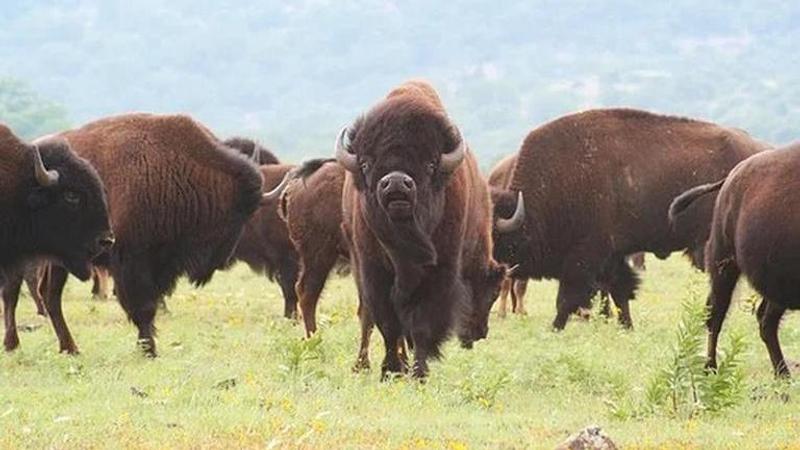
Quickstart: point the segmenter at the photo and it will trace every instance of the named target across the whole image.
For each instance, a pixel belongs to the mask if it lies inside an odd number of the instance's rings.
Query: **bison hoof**
[[[370,369],[370,363],[368,358],[359,358],[356,362],[352,368],[353,373],[359,373],[363,372],[371,370]]]
[[[75,356],[80,354],[80,353],[77,347],[74,344],[70,346],[62,346],[60,349],[60,353],[62,353],[66,354],[70,356]]]
[[[153,338],[142,338],[137,341],[137,347],[142,351],[145,356],[149,358],[153,358],[157,357],[156,346]]]
[[[15,337],[16,338],[6,338],[4,341],[4,347],[7,352],[9,352],[13,351],[19,347],[19,339]]]

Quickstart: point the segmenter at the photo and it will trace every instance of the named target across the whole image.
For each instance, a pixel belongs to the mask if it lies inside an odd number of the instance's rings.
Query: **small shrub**
[[[479,372],[473,371],[470,375],[461,382],[458,387],[462,401],[466,403],[475,403],[485,409],[490,409],[496,405],[498,395],[503,388],[508,385],[511,380],[510,375],[505,371],[488,375],[483,375]]]
[[[319,368],[311,367],[311,363],[324,361],[323,342],[321,335],[318,333],[307,339],[291,339],[286,344],[284,352],[284,363],[279,366],[281,373],[287,378],[304,381],[310,378],[319,378],[323,373]]]
[[[744,376],[742,368],[742,359],[745,348],[744,337],[739,334],[732,334],[727,347],[721,350],[717,371],[710,371],[705,368],[705,357],[703,353],[705,347],[707,310],[703,302],[694,300],[683,303],[683,315],[679,323],[675,341],[666,364],[656,372],[645,388],[642,401],[638,403],[630,399],[621,399],[616,402],[610,402],[612,415],[618,418],[664,414],[675,417],[691,418],[704,413],[715,413],[734,406],[741,400],[744,389]]]

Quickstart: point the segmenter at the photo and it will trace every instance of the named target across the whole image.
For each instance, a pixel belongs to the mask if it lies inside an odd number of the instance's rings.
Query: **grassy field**
[[[286,448],[552,448],[571,433],[590,424],[598,424],[624,448],[800,448],[799,385],[775,385],[766,352],[758,336],[755,320],[743,300],[734,304],[721,341],[726,344],[732,331],[744,334],[746,345],[744,357],[745,389],[739,404],[722,412],[686,418],[661,411],[654,414],[621,418],[618,405],[638,402],[647,383],[670,356],[682,312],[681,303],[689,298],[700,302],[706,290],[705,277],[692,271],[686,261],[676,257],[662,262],[650,257],[639,299],[632,307],[636,331],[628,332],[599,318],[584,322],[572,320],[564,332],[557,334],[548,329],[554,313],[555,282],[532,282],[528,294],[528,317],[492,318],[490,336],[468,352],[449,342],[442,361],[434,363],[428,384],[403,379],[380,384],[378,371],[352,374],[358,337],[354,286],[349,278],[332,280],[321,300],[321,332],[318,340],[302,341],[302,326],[281,318],[282,304],[278,288],[241,266],[216,276],[212,283],[200,291],[183,284],[168,301],[170,311],[158,317],[160,358],[148,361],[134,349],[135,333],[115,301],[88,301],[89,286],[71,281],[66,292],[65,311],[82,353],[75,358],[57,354],[57,342],[47,320],[36,316],[30,298],[22,299],[18,319],[28,332],[21,333],[21,349],[11,354],[0,354],[0,448],[208,448],[233,447]],[[793,315],[782,326],[784,349],[790,357],[800,353],[800,329]],[[378,368],[383,348],[376,332],[372,354],[373,366]],[[740,289],[740,299],[749,296],[748,289]]]

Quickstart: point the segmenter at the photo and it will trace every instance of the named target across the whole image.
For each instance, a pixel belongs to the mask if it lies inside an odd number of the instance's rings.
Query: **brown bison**
[[[786,309],[800,309],[800,228],[796,222],[800,212],[800,198],[797,194],[800,187],[800,144],[794,144],[784,148],[756,155],[738,164],[725,179],[691,189],[676,199],[669,212],[677,226],[683,220],[682,212],[697,202],[713,196],[707,194],[718,191],[706,253],[706,267],[712,284],[708,300],[710,315],[707,323],[709,332],[707,362],[709,367],[716,368],[716,351],[718,337],[731,301],[731,295],[742,273],[763,299],[757,311],[761,337],[767,348],[776,376],[787,378],[790,374],[778,340],[778,327]]]
[[[187,116],[175,115],[155,115],[136,113],[107,118],[61,134],[78,154],[93,163],[108,191],[111,221],[118,240],[112,250],[95,261],[98,265],[109,268],[115,282],[115,290],[121,305],[139,332],[139,343],[147,355],[156,356],[154,319],[160,300],[174,289],[177,278],[185,274],[196,285],[202,285],[210,280],[215,270],[228,266],[245,223],[261,202],[262,179],[256,168],[246,157],[224,145],[206,128]],[[45,296],[59,339],[61,351],[74,353],[78,351],[61,314],[61,296],[67,273],[59,266],[50,264]]]
[[[332,269],[349,267],[349,247],[346,236],[342,228],[342,189],[346,170],[333,159],[309,160],[288,176],[290,179],[282,196],[281,211],[300,259],[300,275],[296,286],[307,338],[316,332],[316,310],[319,298]],[[358,313],[361,325],[361,338],[357,360],[354,367],[356,371],[369,368],[369,343],[374,324],[364,305],[359,300]],[[405,347],[402,343],[399,348],[404,351]]]
[[[508,297],[511,297],[512,312],[523,315],[527,313],[524,306],[524,297],[527,290],[528,280],[509,277],[504,278],[500,292],[499,317],[506,317],[508,306]],[[505,190],[509,188],[518,154],[514,153],[502,159],[490,172],[488,182],[491,188],[496,189]],[[628,257],[628,262],[635,268],[641,270],[645,269],[644,254],[640,252]],[[608,318],[611,313],[607,291],[601,289],[601,313]],[[578,314],[584,317],[588,316],[588,310],[592,305],[588,302],[579,309]]]
[[[511,296],[512,310],[513,313],[522,314],[527,314],[524,305],[524,298],[527,288],[528,279],[516,279],[509,276],[503,280],[500,291],[499,317],[506,317],[508,306],[508,297]],[[514,153],[503,158],[491,171],[488,179],[488,183],[491,188],[495,188],[503,190],[508,189],[511,181],[518,154]]]
[[[235,260],[245,262],[254,272],[266,274],[269,279],[277,281],[284,297],[284,317],[297,318],[297,296],[295,290],[299,268],[298,255],[290,238],[286,224],[279,214],[279,195],[286,183],[281,183],[294,167],[290,165],[282,165],[270,151],[249,139],[243,138],[230,138],[223,143],[247,155],[255,163],[259,165],[263,181],[264,198],[260,207],[247,222],[233,256]]]
[[[316,332],[316,310],[318,301],[331,270],[348,257],[348,249],[341,232],[342,216],[341,201],[345,170],[333,160],[313,160],[304,164],[286,180],[291,179],[281,197],[281,214],[285,222],[290,237],[299,256],[299,275],[295,286],[307,336]]]
[[[689,187],[724,177],[736,163],[763,149],[764,145],[740,131],[697,120],[665,116],[629,109],[605,109],[569,115],[536,128],[524,139],[509,189],[495,194],[497,222],[495,229],[495,255],[499,261],[518,265],[515,276],[527,278],[554,278],[560,281],[554,327],[562,330],[568,318],[600,288],[607,289],[620,311],[620,322],[627,327],[632,326],[628,303],[634,296],[639,278],[624,259],[626,255],[646,250],[664,258],[673,251],[686,250],[697,267],[701,267],[703,247],[709,232],[713,197],[702,200],[685,212],[686,216],[679,227],[671,228],[666,213],[673,198]],[[518,204],[517,195],[523,195],[524,204]]]
[[[414,350],[413,376],[423,378],[428,372],[428,359],[440,356],[440,346],[454,327],[459,308],[467,308],[465,323],[473,327],[470,333],[485,334],[485,322],[505,271],[491,259],[491,209],[487,186],[479,175],[475,159],[457,128],[450,121],[434,89],[424,82],[409,82],[394,90],[353,125],[342,130],[336,142],[336,159],[348,171],[343,190],[343,210],[344,226],[351,249],[351,260],[360,298],[383,336],[386,352],[382,367],[382,379],[390,372],[402,372],[405,366],[396,348],[403,337],[409,338]]]

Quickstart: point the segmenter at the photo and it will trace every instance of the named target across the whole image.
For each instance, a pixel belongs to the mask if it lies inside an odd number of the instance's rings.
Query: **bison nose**
[[[111,248],[115,242],[115,238],[112,232],[108,234],[103,236],[98,239],[98,244],[103,250],[107,250]]]
[[[415,189],[415,181],[408,175],[399,171],[394,171],[384,176],[379,183],[380,188],[384,193],[395,192],[409,193]]]

